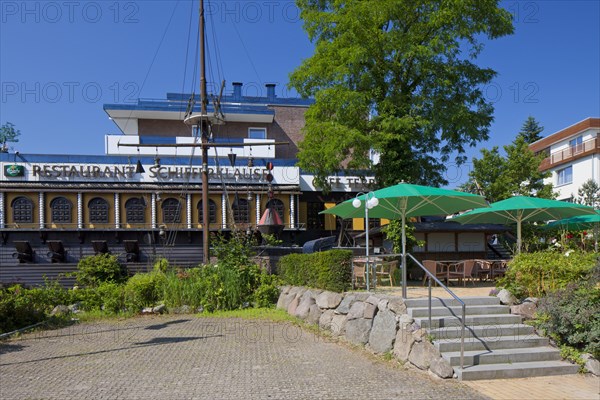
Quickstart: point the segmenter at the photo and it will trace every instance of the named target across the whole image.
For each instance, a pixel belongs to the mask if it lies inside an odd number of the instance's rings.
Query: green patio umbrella
[[[465,224],[480,223],[491,223],[510,224],[515,223],[517,226],[517,247],[519,254],[521,251],[521,227],[523,222],[528,222],[552,220],[597,213],[592,207],[561,201],[532,197],[520,196],[516,196],[511,198],[490,204],[490,207],[485,209],[476,209],[453,218],[450,220]]]
[[[594,229],[595,246],[594,246],[596,253],[598,250],[598,231],[600,223],[600,210],[596,210],[596,214],[583,215],[554,221],[549,223],[546,227],[550,229],[555,228],[577,231],[579,230]]]
[[[405,183],[401,183],[396,185],[360,195],[353,199],[348,200],[320,213],[327,214],[333,214],[345,218],[371,218],[402,219],[402,295],[406,299],[406,240],[405,229],[406,219],[410,217],[424,216],[447,215],[455,213],[459,211],[489,206],[483,197],[469,193]],[[368,235],[367,237],[366,255],[369,256]]]

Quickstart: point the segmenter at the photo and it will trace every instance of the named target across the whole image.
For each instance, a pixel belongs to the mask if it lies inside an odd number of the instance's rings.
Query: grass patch
[[[237,318],[251,320],[258,320],[256,319],[268,320],[276,322],[292,322],[296,323],[301,320],[288,314],[286,311],[273,308],[245,308],[247,309],[223,310],[207,313],[196,314],[197,317],[202,318]]]

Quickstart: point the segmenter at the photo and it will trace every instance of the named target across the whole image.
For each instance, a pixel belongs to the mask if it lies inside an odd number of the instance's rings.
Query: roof
[[[308,107],[314,103],[314,99],[292,98],[285,98],[275,97],[271,98],[263,97],[243,96],[236,98],[232,95],[227,95],[222,97],[221,104],[223,113],[228,114],[257,114],[274,115],[274,111],[269,106],[285,106]],[[104,104],[103,108],[105,111],[112,110],[143,111],[163,111],[185,113],[187,109],[189,100],[192,96],[191,94],[175,93],[167,93],[166,99],[138,99],[136,103],[114,104]],[[194,112],[200,112],[200,97],[196,94]],[[207,107],[207,113],[213,113],[215,109],[211,101]]]
[[[600,128],[600,118],[592,118],[590,117],[559,131],[541,139],[533,143],[529,146],[532,151],[536,153],[545,149],[558,142],[591,128]]]

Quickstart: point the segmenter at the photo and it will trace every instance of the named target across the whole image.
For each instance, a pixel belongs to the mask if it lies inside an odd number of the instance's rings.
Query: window
[[[282,201],[278,199],[272,199],[267,202],[266,207],[267,208],[271,208],[275,209],[275,210],[283,222],[284,220],[284,213],[285,209],[284,205]]]
[[[167,224],[170,223],[181,223],[181,207],[180,203],[177,199],[173,198],[168,198],[163,201],[162,206],[163,218],[163,222]]]
[[[215,224],[217,221],[217,216],[216,218],[217,210],[216,204],[213,200],[209,200],[209,224]],[[199,218],[199,223],[203,223],[203,208],[202,201],[199,201],[197,206]]]
[[[67,199],[63,197],[56,197],[50,202],[51,214],[51,222],[56,223],[72,223],[72,203]]]
[[[12,201],[13,217],[13,223],[33,223],[33,202],[29,198],[25,197],[17,197]]]
[[[267,139],[266,128],[249,128],[248,131],[248,138],[251,139]]]
[[[568,166],[570,167],[567,167],[557,171],[557,186],[564,185],[572,183],[573,179],[572,166]]]
[[[135,197],[127,200],[125,204],[126,214],[126,223],[145,223],[145,213],[146,205],[143,199]]]
[[[583,149],[583,145],[582,136],[577,136],[579,137],[570,140],[569,143],[570,148],[572,153],[578,153],[582,151]]]
[[[97,197],[89,201],[88,206],[89,212],[90,214],[89,219],[90,223],[109,223],[109,204],[105,199]]]
[[[307,205],[307,229],[311,229],[324,230],[324,215],[318,213],[324,210],[324,204],[319,202],[308,202]]]
[[[232,206],[234,218],[234,223],[238,224],[239,223],[250,223],[249,205],[248,201],[243,198],[236,198]]]

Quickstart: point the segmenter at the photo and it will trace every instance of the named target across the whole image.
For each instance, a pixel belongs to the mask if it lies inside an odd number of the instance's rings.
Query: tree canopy
[[[316,102],[307,110],[304,140],[300,143],[299,166],[315,175],[317,184],[327,188],[326,176],[345,169],[373,169],[380,186],[394,184],[401,180],[432,185],[446,183],[442,175],[451,156],[463,163],[465,148],[488,138],[493,108],[481,89],[497,75],[492,69],[478,66],[473,62],[483,47],[482,40],[498,38],[513,33],[511,15],[494,0],[447,1],[443,0],[387,0],[371,1],[349,0],[297,0],[305,30],[315,45],[315,52],[290,75],[290,83],[302,96],[313,96]],[[380,162],[374,166],[370,157],[372,150],[380,154]]]
[[[506,199],[514,195],[533,196],[545,198],[555,198],[552,183],[544,183],[544,179],[550,176],[550,172],[540,172],[539,167],[545,156],[542,154],[536,155],[529,149],[529,145],[521,131],[512,143],[503,147],[507,156],[502,156],[497,145],[490,150],[481,149],[481,159],[473,158],[473,169],[469,172],[469,181],[462,186],[462,190],[483,195],[491,202],[495,202]]]
[[[545,128],[539,125],[539,124],[533,116],[529,116],[527,120],[523,124],[521,130],[518,135],[524,139],[526,143],[530,144],[536,142],[542,138],[541,133]]]
[[[4,125],[0,126],[0,144],[3,145],[9,142],[18,142],[18,136],[20,136],[20,131],[15,128],[14,124],[7,121]]]
[[[581,204],[587,205],[595,208],[600,210],[600,186],[594,179],[590,178],[582,184],[578,191],[578,197],[577,202]]]

